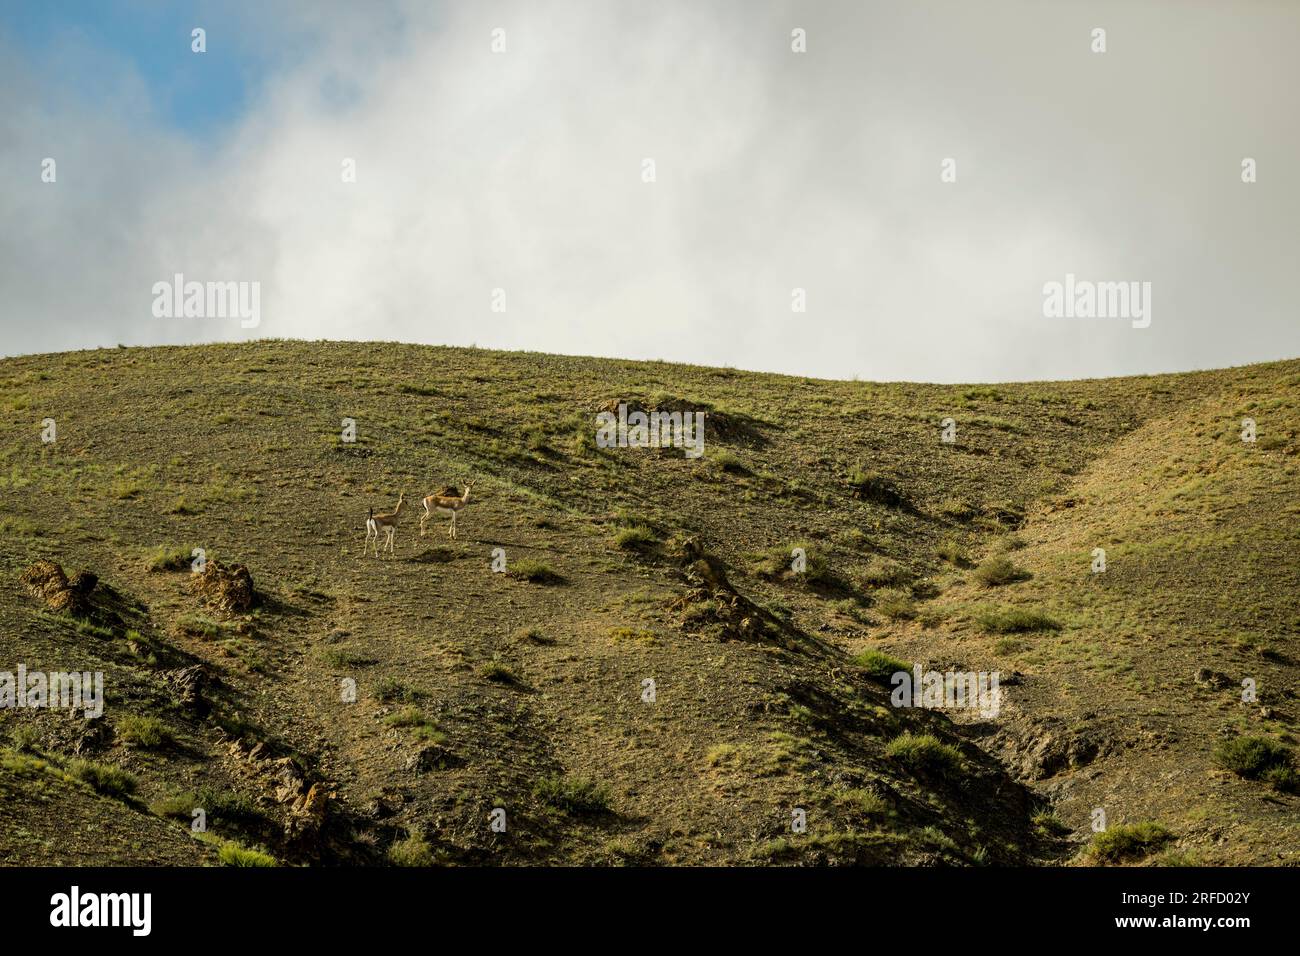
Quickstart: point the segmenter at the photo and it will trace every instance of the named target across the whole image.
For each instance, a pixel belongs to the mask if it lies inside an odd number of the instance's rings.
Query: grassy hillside
[[[833,382],[672,365],[385,344],[263,342],[246,345],[96,351],[1,360],[0,670],[103,670],[108,703],[99,721],[52,711],[0,710],[0,861],[162,863],[1063,863],[1101,860],[1296,863],[1300,817],[1292,772],[1296,732],[1300,361],[1177,376],[967,387]],[[939,669],[999,669],[1006,681],[1000,716],[891,708],[881,654]],[[619,403],[709,410],[706,454],[595,447],[595,414]],[[194,547],[221,566],[246,565],[259,598],[249,611],[216,608],[189,563]],[[45,605],[19,578],[41,558],[99,578],[83,607]],[[453,541],[440,515],[418,536],[417,498],[469,480],[474,488]],[[394,557],[360,557],[367,511],[388,511],[406,493]],[[1239,441],[1245,415],[1257,419],[1258,441]],[[1109,833],[1093,841],[1094,809],[1105,810]],[[940,442],[942,419],[956,420],[957,442]],[[193,809],[204,809],[208,832],[191,835]],[[803,575],[788,570],[796,546],[808,556]],[[1107,571],[1090,573],[1096,547],[1106,548]],[[1239,682],[1250,677],[1259,699],[1243,704]],[[341,441],[342,419],[356,420],[356,442]],[[45,418],[55,419],[57,441],[40,441]]]

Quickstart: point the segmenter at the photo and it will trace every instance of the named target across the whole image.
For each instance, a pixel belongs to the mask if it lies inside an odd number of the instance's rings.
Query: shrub
[[[417,699],[421,696],[419,692],[392,678],[383,678],[376,685],[374,693],[375,698],[384,703],[389,703],[397,701],[404,701],[409,702]]]
[[[1117,825],[1095,835],[1089,846],[1089,853],[1095,860],[1105,863],[1113,863],[1144,856],[1158,849],[1174,837],[1162,824],[1148,821],[1132,825]]]
[[[145,561],[146,567],[150,572],[180,571],[189,569],[192,559],[192,548],[188,547],[160,545],[147,554]]]
[[[394,728],[402,728],[410,730],[416,738],[440,744],[446,741],[446,735],[438,729],[436,725],[425,716],[418,706],[408,706],[387,716],[384,720],[386,726]]]
[[[228,629],[226,625],[200,614],[185,614],[177,620],[177,626],[184,634],[203,637],[207,639],[219,639],[227,635]]]
[[[1213,751],[1212,758],[1216,765],[1248,779],[1256,779],[1275,769],[1290,769],[1292,754],[1289,748],[1270,738],[1259,736],[1244,736],[1220,742]]]
[[[251,798],[235,792],[219,790],[206,785],[199,788],[196,795],[189,795],[193,801],[190,808],[204,808],[210,817],[222,821],[249,824],[258,824],[266,821],[266,814]]]
[[[543,561],[528,559],[523,559],[514,562],[509,573],[531,583],[542,584],[555,584],[562,583],[565,578]]]
[[[383,719],[386,726],[395,728],[421,726],[428,722],[419,707],[409,706],[393,713]]]
[[[372,666],[379,663],[378,659],[357,649],[336,647],[325,647],[319,652],[323,660],[332,667],[342,670]]]
[[[961,766],[961,755],[955,747],[943,743],[930,734],[916,735],[907,732],[889,742],[886,748],[886,755],[914,771],[932,773],[950,773],[958,771]]]
[[[1300,793],[1300,776],[1292,766],[1274,766],[1264,772],[1262,779],[1270,784],[1277,790],[1289,793]]]
[[[20,753],[30,753],[35,751],[40,735],[34,726],[26,724],[20,724],[10,732],[9,739],[14,749]]]
[[[893,674],[899,671],[910,671],[910,665],[879,650],[871,648],[860,653],[853,658],[854,663],[866,670],[870,678],[884,683],[888,683]]]
[[[1010,559],[1004,556],[997,556],[989,559],[981,563],[972,576],[984,587],[994,587],[1026,580],[1030,575],[1023,569],[1014,564]]]
[[[429,844],[423,833],[417,830],[412,830],[405,839],[392,843],[387,852],[388,860],[397,867],[427,867],[432,865],[434,861],[433,854]]]
[[[173,738],[170,730],[165,723],[156,717],[140,715],[128,715],[117,721],[114,728],[117,735],[123,742],[147,749],[161,747],[171,743]]]
[[[942,516],[958,522],[967,522],[974,518],[979,512],[977,507],[964,499],[953,497],[948,497],[941,501],[935,510]]]
[[[734,767],[740,762],[742,755],[741,748],[732,744],[725,743],[711,746],[705,755],[705,762],[711,767],[726,766]]]
[[[520,683],[519,678],[507,665],[495,660],[484,664],[479,669],[479,675],[487,680],[503,684],[516,685]]]
[[[864,624],[874,623],[858,599],[852,598],[845,598],[834,602],[832,606],[836,611]]]
[[[891,479],[877,471],[857,468],[848,475],[848,484],[854,497],[890,507],[898,507],[906,505],[906,499]]]
[[[910,620],[916,617],[917,612],[915,602],[909,594],[903,591],[894,589],[888,589],[877,592],[873,602],[873,607],[882,615],[892,620]]]
[[[652,528],[643,524],[639,524],[620,529],[615,535],[614,542],[617,547],[625,550],[644,551],[649,550],[659,543],[659,539]]]
[[[725,473],[746,476],[752,474],[751,470],[737,455],[725,450],[710,453],[709,457],[715,467]]]
[[[232,841],[225,841],[219,849],[219,860],[223,865],[235,867],[274,867],[278,865],[274,857],[260,851],[244,847]]]
[[[960,544],[953,540],[948,540],[939,545],[938,556],[948,563],[960,568],[968,567],[970,562],[966,552]]]
[[[74,758],[66,764],[67,772],[74,778],[87,784],[101,794],[119,797],[127,797],[137,789],[137,781],[132,775],[114,766],[95,762],[79,758]]]
[[[149,805],[149,811],[157,816],[178,819],[190,819],[194,809],[201,807],[194,794],[188,793],[179,793],[161,798]]]
[[[867,548],[871,546],[871,540],[869,536],[859,528],[853,527],[844,532],[840,537],[845,545],[852,548],[863,549]]]
[[[110,639],[114,636],[111,628],[106,626],[95,624],[87,620],[79,620],[75,625],[75,630],[77,634],[88,636],[92,636],[104,639]]]
[[[616,644],[633,643],[645,646],[651,646],[657,643],[657,636],[653,630],[628,627],[624,626],[611,629],[609,635],[612,642]]]
[[[1033,815],[1032,822],[1036,828],[1051,836],[1063,836],[1069,833],[1069,827],[1053,814],[1046,811],[1042,811]]]
[[[611,809],[612,795],[608,787],[589,778],[552,776],[539,781],[533,789],[534,796],[546,803],[568,813],[581,814],[595,814],[607,812]]]
[[[887,801],[874,791],[863,788],[853,788],[844,790],[832,791],[831,795],[838,803],[852,808],[865,816],[874,817],[883,817],[889,813],[890,807]]]
[[[911,570],[899,562],[888,558],[876,558],[871,561],[864,570],[859,573],[858,578],[862,585],[868,587],[903,587],[910,583],[915,576]]]
[[[527,642],[539,645],[549,645],[555,643],[554,639],[547,636],[541,628],[537,626],[525,626],[516,630],[513,635],[515,640],[523,642]]]
[[[810,543],[801,541],[787,546],[777,546],[765,553],[759,560],[755,569],[759,576],[773,580],[785,578],[825,588],[842,589],[845,585],[832,571],[829,563],[820,549],[815,549]],[[795,573],[792,566],[795,560],[794,549],[801,549],[804,554],[804,571]]]
[[[1059,630],[1061,625],[1049,616],[1040,612],[1018,608],[986,611],[976,615],[976,622],[986,633],[1001,634],[1019,633],[1048,630]]]

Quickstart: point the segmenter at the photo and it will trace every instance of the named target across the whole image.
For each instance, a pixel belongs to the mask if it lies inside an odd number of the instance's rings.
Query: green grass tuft
[[[513,562],[508,572],[514,576],[535,584],[549,585],[563,583],[565,578],[545,562],[531,559],[524,559]]]
[[[156,717],[145,715],[126,715],[115,722],[114,729],[117,737],[126,743],[145,749],[156,749],[170,744],[173,740],[172,732],[164,722]]]
[[[137,781],[131,774],[117,767],[80,758],[73,758],[66,764],[66,770],[70,776],[87,784],[101,794],[123,798],[130,796],[137,788]]]
[[[959,772],[962,764],[960,753],[955,747],[943,743],[930,734],[917,735],[907,732],[889,742],[886,748],[886,755],[916,772],[938,774]]]
[[[996,634],[1009,634],[1051,630],[1058,630],[1062,627],[1056,620],[1041,612],[1019,608],[1006,608],[1008,609],[986,611],[978,613],[975,619],[980,628],[987,633]]]
[[[1248,779],[1260,779],[1271,773],[1270,782],[1283,784],[1278,789],[1285,789],[1288,784],[1294,782],[1293,751],[1279,742],[1263,736],[1243,736],[1220,742],[1213,750],[1212,759],[1217,766]]]
[[[997,556],[982,562],[973,573],[975,580],[985,587],[994,587],[1027,580],[1030,576],[1028,572],[1014,564],[1010,559],[1004,556]]]
[[[872,648],[861,652],[853,658],[854,663],[865,669],[871,679],[884,683],[888,682],[894,673],[912,670],[910,665],[879,650]]]
[[[1148,821],[1131,825],[1117,825],[1094,835],[1088,849],[1088,856],[1101,863],[1116,863],[1143,857],[1159,849],[1173,839],[1173,835],[1160,823]]]

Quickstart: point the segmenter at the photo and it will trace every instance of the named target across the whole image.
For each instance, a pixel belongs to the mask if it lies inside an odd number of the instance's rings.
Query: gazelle
[[[399,496],[399,502],[392,513],[376,514],[371,506],[366,525],[366,537],[363,547],[363,558],[373,537],[375,545],[375,556],[379,557],[379,546],[378,541],[380,527],[386,531],[385,550],[392,553],[396,527],[401,513],[404,501],[404,491]]]
[[[450,513],[451,521],[449,528],[449,536],[456,539],[456,520],[457,512],[469,502],[471,485],[467,483],[463,495],[457,496],[453,494],[436,493],[423,498],[424,513],[421,517],[420,524],[420,532],[422,537],[425,533],[425,526],[428,519],[432,516],[434,511]]]

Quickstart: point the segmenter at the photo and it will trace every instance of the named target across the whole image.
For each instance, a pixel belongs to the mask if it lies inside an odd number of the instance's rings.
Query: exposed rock
[[[70,585],[65,573],[59,564],[53,561],[42,559],[29,566],[20,577],[20,581],[32,596],[44,603],[49,610],[74,616],[86,616],[91,608],[88,596],[98,579],[87,571],[80,572],[74,579],[78,586],[74,588]]]
[[[1100,727],[1091,727],[1076,731],[1068,729],[1058,720],[1027,722],[998,734],[998,739],[1004,750],[1005,761],[1022,779],[1045,780],[1066,770],[1084,768],[1113,747],[1114,742],[1108,733]]]
[[[205,717],[211,708],[203,693],[211,681],[202,665],[196,664],[188,667],[166,671],[161,674],[162,679],[168,684],[178,705],[200,718]]]
[[[46,597],[46,605],[50,610],[75,616],[84,616],[91,610],[84,594],[68,589],[54,591]]]
[[[92,571],[82,569],[68,583],[68,588],[82,595],[88,595],[94,590],[98,583],[98,577]]]
[[[334,794],[326,782],[309,778],[292,757],[273,757],[271,747],[261,741],[249,746],[242,739],[231,742],[229,752],[243,771],[260,782],[285,812],[284,839],[294,854],[310,860],[319,855],[321,832],[327,822]]]
[[[20,581],[34,597],[44,600],[49,594],[67,589],[67,578],[61,566],[53,561],[43,559],[35,562],[26,569],[20,577]]]
[[[218,610],[229,613],[243,612],[252,608],[257,599],[251,574],[245,566],[237,564],[228,567],[214,560],[208,560],[202,574],[195,576],[191,584],[191,589],[204,603]]]
[[[670,606],[672,610],[684,611],[706,604],[708,612],[702,616],[695,614],[693,619],[706,621],[709,626],[706,630],[714,630],[722,640],[736,639],[754,641],[779,631],[780,625],[769,614],[735,590],[729,581],[721,562],[707,553],[698,538],[690,537],[681,542],[682,575],[689,587],[688,591]]]
[[[294,799],[289,809],[290,817],[285,829],[286,839],[293,842],[315,841],[324,825],[329,811],[330,796],[324,784],[318,782],[311,785],[307,791]]]

